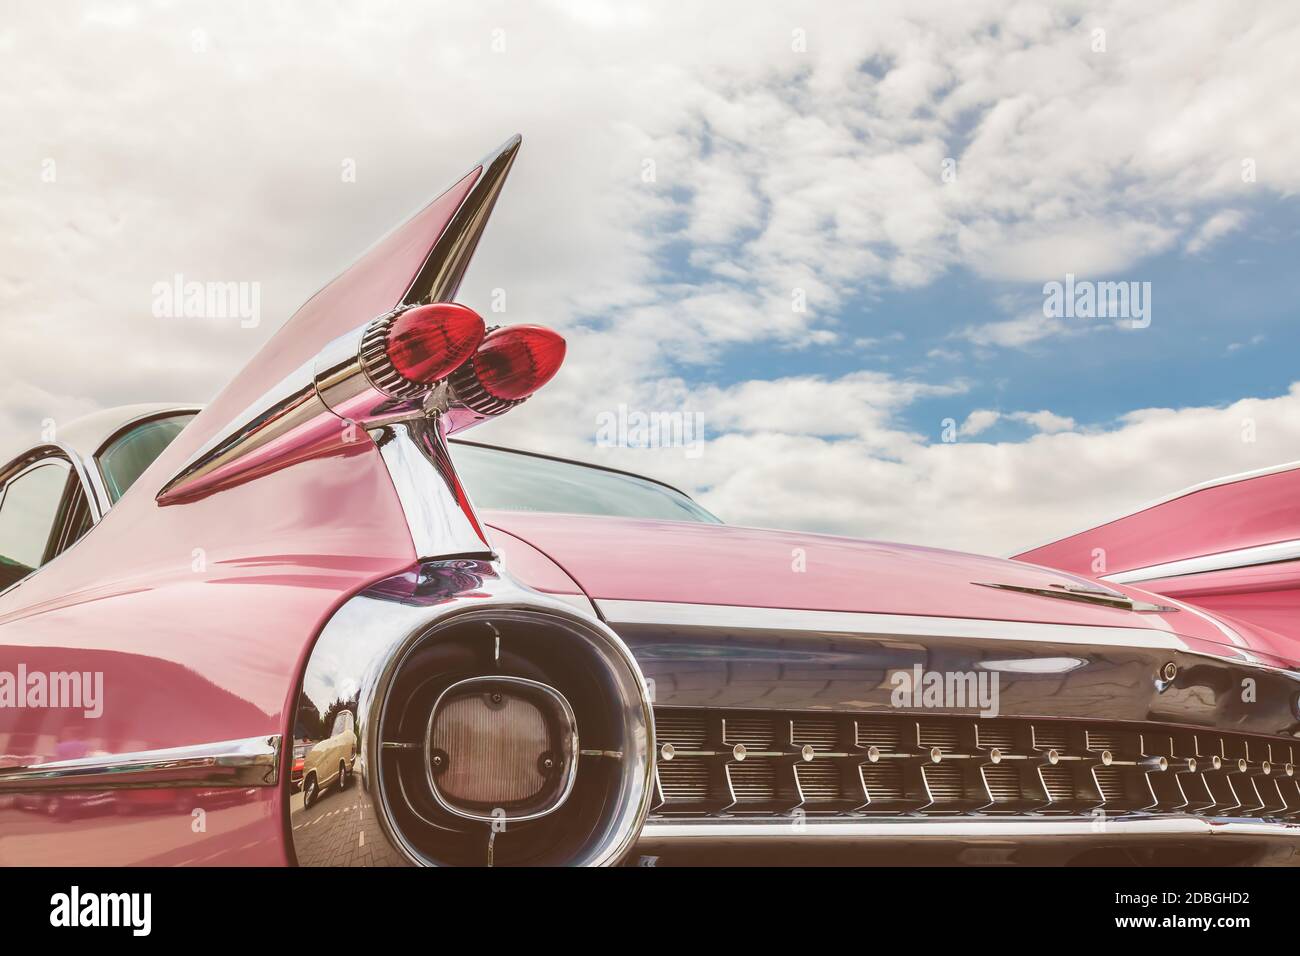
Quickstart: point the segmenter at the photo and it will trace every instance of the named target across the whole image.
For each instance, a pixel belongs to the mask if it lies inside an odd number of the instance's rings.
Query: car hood
[[[1125,586],[1104,585],[1137,600],[1170,608],[1163,611],[1137,611],[1011,590],[1018,587],[1060,591],[1062,586],[1099,585],[1096,581],[1069,573],[1003,559],[932,548],[823,535],[707,524],[612,517],[485,511],[482,516],[486,525],[525,541],[556,564],[594,601],[644,601],[1033,622],[1049,624],[1136,627],[1169,632],[1209,645],[1207,651],[1236,659],[1245,651],[1283,667],[1297,659],[1285,639],[1261,629]]]

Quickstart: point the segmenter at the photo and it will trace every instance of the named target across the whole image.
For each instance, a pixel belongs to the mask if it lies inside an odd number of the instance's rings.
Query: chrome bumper
[[[643,865],[694,864],[724,865],[742,863],[822,865],[1049,864],[1082,863],[1300,865],[1300,823],[1185,816],[1133,817],[1015,817],[968,819],[952,818],[868,820],[802,820],[787,818],[716,820],[652,820],[644,827],[631,862]]]

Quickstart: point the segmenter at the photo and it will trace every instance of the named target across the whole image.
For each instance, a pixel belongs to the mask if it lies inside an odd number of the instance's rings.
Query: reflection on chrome
[[[384,580],[344,604],[326,625],[308,663],[296,710],[294,780],[288,799],[293,845],[299,865],[426,865],[613,864],[633,845],[646,816],[652,793],[652,718],[641,672],[621,640],[601,622],[566,603],[519,586],[493,561],[464,558],[424,562],[416,570]],[[466,702],[458,719],[496,719],[492,707],[503,707],[516,739],[537,750],[531,767],[503,760],[499,741],[472,735],[455,742],[455,758],[469,774],[452,788],[432,783],[447,765],[447,737],[440,736],[435,719],[442,697]],[[355,755],[351,768],[333,737],[323,737],[342,713],[344,726],[354,720]],[[312,786],[313,762],[338,771],[328,782],[318,769]],[[460,692],[467,689],[488,695],[482,706]],[[318,748],[331,750],[323,761],[312,761]]]
[[[47,762],[35,765],[0,769],[0,791],[28,791],[83,788],[154,787],[228,787],[243,788],[276,785],[278,778],[280,737],[276,735],[148,751],[102,755]]]

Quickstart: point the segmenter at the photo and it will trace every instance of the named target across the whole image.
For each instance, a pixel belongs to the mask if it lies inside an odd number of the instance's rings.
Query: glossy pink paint
[[[1300,538],[1300,468],[1233,481],[1190,493],[1019,555],[1020,559],[1072,570],[1091,568],[1101,563],[1109,574]],[[1290,561],[1198,573],[1141,582],[1142,589],[1193,604],[1218,615],[1274,633],[1278,653],[1290,660],[1300,659],[1300,562]]]
[[[1143,589],[1202,607],[1220,617],[1252,622],[1285,638],[1288,652],[1293,658],[1300,657],[1300,561],[1222,570],[1142,582]]]
[[[131,752],[273,734],[291,738],[289,710],[302,664],[318,629],[342,601],[367,585],[411,566],[416,554],[387,471],[371,441],[345,441],[341,429],[313,436],[311,454],[247,482],[183,504],[160,507],[153,497],[190,454],[330,340],[396,305],[478,174],[476,169],[393,233],[305,304],[142,476],[107,516],[74,547],[0,599],[0,669],[78,670],[103,673],[104,716],[90,720],[81,711],[34,708],[0,710],[0,759],[11,765],[102,753]],[[287,863],[281,789],[257,788],[246,791],[193,791],[183,812],[130,814],[142,798],[118,792],[92,806],[47,815],[8,796],[0,806],[0,864]],[[196,809],[206,810],[204,829],[191,826]],[[99,811],[121,815],[91,826]]]
[[[1006,560],[942,550],[821,535],[693,523],[607,517],[485,511],[484,523],[528,542],[558,565],[593,599],[653,601],[928,616],[946,616],[1047,623],[1147,628],[1177,633],[1197,649],[1231,659],[1241,653],[1214,623],[1192,612],[1144,613],[1072,602],[980,586],[989,583],[1042,587],[1078,580],[1078,576]],[[1288,646],[1263,630],[1246,627],[1240,635],[1244,646],[1281,663]],[[1148,602],[1159,599],[1136,589],[1117,588]]]
[[[1198,556],[1300,538],[1300,468],[1205,488],[1017,555],[1015,559],[1084,574],[1110,574]],[[1104,561],[1104,571],[1095,571],[1099,550]]]

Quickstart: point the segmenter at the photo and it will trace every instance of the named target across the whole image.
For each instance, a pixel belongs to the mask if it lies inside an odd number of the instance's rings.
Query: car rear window
[[[633,517],[718,524],[719,520],[684,494],[668,486],[635,475],[503,449],[454,441],[450,443],[452,459],[474,505],[482,509]]]

